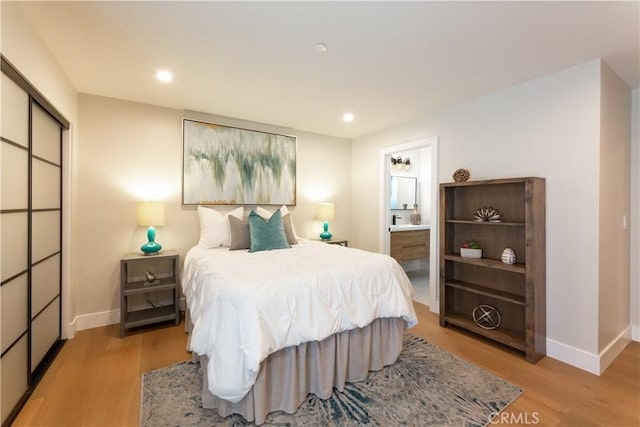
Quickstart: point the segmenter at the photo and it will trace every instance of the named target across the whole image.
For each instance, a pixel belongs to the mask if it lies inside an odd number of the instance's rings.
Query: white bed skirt
[[[346,382],[356,382],[366,379],[368,372],[380,370],[385,366],[395,363],[402,349],[402,341],[407,322],[400,318],[383,318],[374,320],[368,327],[342,332],[331,336],[322,341],[307,342],[295,347],[289,347],[275,352],[262,362],[256,382],[251,390],[241,401],[234,403],[216,397],[209,390],[206,372],[208,360],[204,356],[200,358],[203,370],[203,380],[202,399],[203,407],[217,409],[218,414],[224,417],[234,413],[240,414],[248,421],[253,421],[257,424],[263,424],[268,413],[280,410],[290,413],[294,413],[310,392],[322,398],[330,397],[334,387],[342,391]]]

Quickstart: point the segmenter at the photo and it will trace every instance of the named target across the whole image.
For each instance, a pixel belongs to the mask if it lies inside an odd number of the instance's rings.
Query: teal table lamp
[[[165,226],[165,205],[161,202],[139,202],[137,215],[138,221],[138,226],[148,226],[147,234],[148,242],[142,245],[140,249],[146,255],[155,255],[162,249],[161,245],[155,241],[156,233],[154,226]]]
[[[324,231],[319,235],[322,240],[329,240],[332,238],[332,234],[328,231],[329,225],[328,221],[329,221],[334,219],[334,203],[319,203],[317,213],[317,220],[324,221],[323,228]]]

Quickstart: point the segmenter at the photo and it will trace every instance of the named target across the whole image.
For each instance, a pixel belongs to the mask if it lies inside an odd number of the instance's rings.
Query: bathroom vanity
[[[429,257],[430,237],[430,225],[396,225],[389,228],[391,233],[390,244],[390,255],[400,263]]]

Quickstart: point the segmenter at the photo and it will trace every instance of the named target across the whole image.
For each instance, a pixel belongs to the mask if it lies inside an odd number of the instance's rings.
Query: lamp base
[[[147,232],[148,242],[141,246],[141,251],[146,255],[155,255],[163,248],[160,244],[155,241],[156,234],[154,226],[149,226]]]
[[[148,242],[143,245],[140,248],[144,255],[157,255],[162,248],[162,247],[159,243],[153,242]]]
[[[328,227],[329,227],[328,221],[324,221],[323,225],[323,229],[324,231],[318,236],[323,240],[329,240],[332,238],[332,234],[328,231]]]

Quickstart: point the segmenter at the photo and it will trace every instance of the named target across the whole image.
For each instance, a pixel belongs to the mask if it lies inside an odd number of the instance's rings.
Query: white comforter
[[[190,350],[209,357],[208,381],[212,394],[235,403],[241,400],[255,383],[261,361],[277,350],[309,341],[324,339],[337,332],[367,326],[376,318],[402,317],[410,328],[418,323],[412,302],[413,288],[405,273],[395,260],[387,256],[320,242],[302,240],[290,249],[248,253],[248,251],[230,251],[226,248],[204,249],[196,246],[189,251],[185,260],[182,278],[182,285],[194,327],[191,335]]]

